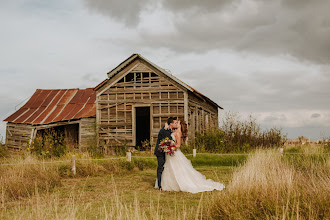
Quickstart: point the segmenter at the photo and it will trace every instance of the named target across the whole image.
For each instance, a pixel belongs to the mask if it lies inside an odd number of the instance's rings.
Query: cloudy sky
[[[330,136],[330,17],[328,0],[202,0],[141,0],[137,1],[121,0],[59,0],[55,1],[33,0],[0,0],[0,7],[0,117],[1,121],[17,109],[38,89],[79,88],[93,87],[106,78],[106,73],[133,53],[139,53],[206,95],[225,108],[220,113],[220,118],[226,111],[239,112],[243,117],[252,114],[264,128],[278,126],[291,138],[303,135],[312,139],[317,139]],[[5,123],[0,122],[0,138],[5,135]]]

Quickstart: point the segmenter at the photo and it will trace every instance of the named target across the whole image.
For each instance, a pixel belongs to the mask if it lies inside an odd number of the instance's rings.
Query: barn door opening
[[[136,125],[135,129],[136,133],[135,136],[135,140],[136,146],[142,147],[142,142],[146,140],[150,141],[150,107],[135,107],[135,117]]]

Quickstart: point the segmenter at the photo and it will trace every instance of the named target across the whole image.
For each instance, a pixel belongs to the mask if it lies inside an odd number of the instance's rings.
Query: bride
[[[225,188],[225,187],[222,183],[216,182],[210,179],[206,179],[201,173],[194,169],[190,161],[184,155],[180,150],[181,142],[186,140],[187,136],[187,125],[185,121],[179,122],[178,123],[178,128],[171,134],[172,138],[176,143],[176,147],[178,148],[172,156],[167,154],[165,155],[166,159],[161,179],[162,179],[162,189],[165,191],[180,191],[194,193],[216,190],[221,190]],[[155,188],[158,188],[157,179],[156,181]]]

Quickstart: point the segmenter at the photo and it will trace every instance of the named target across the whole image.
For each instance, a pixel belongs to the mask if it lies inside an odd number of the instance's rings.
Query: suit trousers
[[[165,157],[161,156],[157,156],[158,165],[157,170],[157,179],[159,190],[161,187],[161,179],[162,173],[164,169],[165,159]]]

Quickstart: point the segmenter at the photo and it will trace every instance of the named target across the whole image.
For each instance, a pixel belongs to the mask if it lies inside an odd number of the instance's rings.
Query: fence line
[[[126,159],[126,157],[114,157],[112,158],[105,158],[91,159],[93,158],[87,159],[76,159],[76,161],[84,161],[93,160],[97,160],[101,161],[104,160],[119,159]]]
[[[71,160],[53,161],[44,161],[36,163],[20,163],[4,164],[0,164],[0,166],[4,166],[23,165],[36,165],[45,164],[64,163],[68,163],[72,162],[72,158]],[[110,158],[105,158],[91,159],[93,158],[85,159],[73,159],[76,161],[103,161],[117,159],[125,159],[128,161],[132,161],[125,157],[108,157]],[[229,156],[245,156],[252,155],[251,153],[249,154],[229,154],[209,153],[196,153],[199,155],[205,155],[209,154],[210,155]],[[283,152],[283,155],[301,155],[299,154],[310,155],[315,153],[289,153]],[[132,156],[130,157],[136,158],[155,159],[157,158],[154,156]],[[184,156],[194,156],[194,154],[187,154]],[[330,153],[322,153],[322,155],[329,155]]]
[[[222,155],[229,156],[239,156],[250,155],[252,155],[247,153],[243,154],[228,154],[214,153],[195,153],[198,154],[207,154],[216,155],[220,155],[224,156]],[[194,154],[189,154],[192,155]]]
[[[11,165],[33,165],[46,164],[59,163],[70,162],[70,160],[65,160],[63,161],[44,161],[36,163],[22,163],[6,164],[0,164],[0,166]]]

